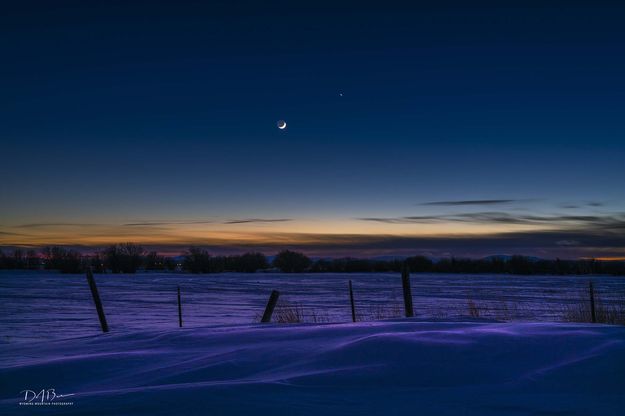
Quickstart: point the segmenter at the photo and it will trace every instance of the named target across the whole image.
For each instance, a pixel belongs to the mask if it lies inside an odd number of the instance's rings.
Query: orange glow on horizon
[[[269,245],[284,244],[314,244],[328,242],[328,238],[338,241],[350,241],[356,236],[434,237],[491,235],[509,232],[538,230],[536,226],[505,224],[438,223],[434,224],[389,224],[352,219],[342,220],[319,220],[301,219],[281,222],[227,224],[223,223],[189,223],[145,222],[135,225],[131,223],[115,224],[36,224],[27,227],[18,225],[5,227],[0,235],[0,245],[40,246],[45,245],[74,245],[97,246],[126,241],[131,241],[141,244],[161,245],[174,244],[218,245],[263,244]]]
[[[625,256],[616,256],[612,257],[610,256],[606,256],[604,257],[589,258],[586,260],[594,260],[592,259],[599,261],[625,261]]]

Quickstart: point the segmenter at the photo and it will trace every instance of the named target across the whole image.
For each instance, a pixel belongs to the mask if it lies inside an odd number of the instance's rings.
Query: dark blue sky
[[[221,245],[272,241],[289,234],[304,248],[310,241],[306,235],[431,236],[542,232],[578,232],[600,239],[606,236],[594,220],[616,220],[609,230],[619,238],[625,207],[625,24],[625,5],[609,2],[438,2],[434,5],[382,3],[372,7],[362,3],[236,2],[20,2],[5,9],[1,18],[0,137],[2,141],[0,245],[57,243],[98,244],[120,236],[156,244],[196,242]],[[493,213],[515,216],[509,221],[457,221],[446,216],[426,225],[403,221],[404,217]],[[573,255],[625,256],[619,240],[606,247],[577,238]],[[513,199],[506,204],[421,205],[429,201]],[[165,230],[153,225],[131,233],[119,232],[125,224],[138,222],[167,225]],[[530,224],[519,224],[519,214],[549,218]],[[517,248],[538,255],[546,248],[537,244]],[[205,228],[186,230],[181,223],[204,222]],[[224,222],[255,219],[234,230]],[[285,132],[275,128],[279,118],[289,123]],[[593,221],[563,220],[572,213]],[[326,239],[314,239],[320,251]],[[496,244],[482,251],[499,251]]]

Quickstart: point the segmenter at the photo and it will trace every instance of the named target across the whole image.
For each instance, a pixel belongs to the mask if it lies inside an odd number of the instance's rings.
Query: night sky
[[[434,2],[430,5],[382,3],[262,2],[26,2],[4,6],[0,19],[0,154],[0,247],[57,244],[89,248],[129,240],[167,252],[177,252],[194,243],[220,253],[259,249],[269,254],[286,247],[324,256],[373,256],[410,254],[470,256],[517,253],[545,257],[625,258],[625,4],[612,1]],[[285,131],[276,127],[280,118],[288,122]]]

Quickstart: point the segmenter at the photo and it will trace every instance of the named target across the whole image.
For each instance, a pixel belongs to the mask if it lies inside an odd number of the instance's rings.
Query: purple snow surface
[[[604,325],[532,323],[452,322],[421,322],[413,320],[396,320],[358,324],[284,325],[229,325],[187,329],[151,330],[93,335],[79,338],[0,346],[2,390],[1,414],[176,415],[512,415],[524,414],[567,415],[622,415],[625,402],[625,328]],[[58,394],[75,394],[67,398],[74,405],[27,408],[18,405],[20,390],[54,388]]]
[[[616,326],[536,322],[561,319],[563,310],[580,302],[589,278],[533,276],[529,277],[445,275],[412,275],[412,288],[417,319],[351,323],[346,280],[353,279],[358,317],[372,320],[401,309],[401,286],[398,274],[317,275],[233,274],[203,276],[155,274],[128,276],[95,275],[112,332],[101,335],[85,278],[51,273],[0,273],[0,415],[62,414],[107,415],[480,415],[621,415],[625,404],[625,328]],[[271,289],[281,290],[281,299],[300,304],[307,319],[334,322],[317,324],[252,324],[260,315]],[[62,399],[72,405],[19,406],[22,390],[55,389],[56,394],[74,394]],[[623,278],[592,277],[599,297],[606,303],[623,296]],[[473,299],[488,319],[506,313],[513,322],[478,321],[467,318],[467,299]],[[181,285],[185,328],[177,328],[176,286]]]

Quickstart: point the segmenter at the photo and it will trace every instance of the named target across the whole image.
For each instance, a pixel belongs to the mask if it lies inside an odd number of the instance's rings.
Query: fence
[[[569,321],[586,322],[618,323],[625,324],[625,303],[614,303],[606,304],[596,298],[593,282],[589,280],[587,298],[580,292],[580,298],[569,303],[569,307],[563,313],[562,319]],[[403,269],[401,275],[401,285],[404,308],[402,313],[394,302],[374,304],[371,315],[357,314],[353,283],[351,279],[347,283],[348,290],[345,297],[345,307],[351,311],[351,319],[353,323],[359,320],[376,320],[404,316],[409,318],[415,316],[410,275],[407,269]],[[277,306],[278,316],[274,321],[279,323],[324,322],[331,321],[316,313],[306,313],[307,308],[298,303],[291,303],[287,301],[279,305],[280,291],[272,290],[260,322],[265,323],[270,323]],[[495,302],[483,297],[476,299],[468,294],[464,314],[456,312],[457,316],[468,316],[472,318],[488,318],[502,320],[509,320],[518,319],[522,316],[517,305],[510,307],[508,303],[500,299]],[[87,273],[87,278],[102,331],[108,333],[108,326],[96,284],[90,269]],[[181,292],[180,286],[177,286],[178,326],[183,327]],[[432,315],[436,318],[442,319],[450,315],[439,312]],[[537,303],[549,307],[548,296],[544,296],[542,302]],[[427,309],[431,316],[433,308],[430,304]],[[360,304],[361,309],[367,310],[367,306]]]
[[[280,295],[273,312],[271,322],[340,323],[371,321],[406,316],[402,281],[400,273],[302,274],[260,273],[233,273],[202,275],[175,273],[143,273],[134,275],[103,274],[94,276],[108,329],[113,333],[141,331],[168,331],[181,325],[185,328],[225,325],[247,325],[260,322],[272,290],[278,290]],[[589,279],[593,282],[596,322],[617,322],[622,318],[625,301],[625,278],[618,276],[541,276],[434,274],[413,273],[409,277],[415,319],[434,320],[461,320],[473,317],[506,321],[592,321],[589,292]],[[26,341],[85,336],[102,330],[90,288],[83,276],[39,271],[2,271],[0,275],[0,325],[3,329],[0,342]],[[350,279],[352,283],[353,310],[349,288]],[[180,308],[177,303],[178,286],[181,294]]]

